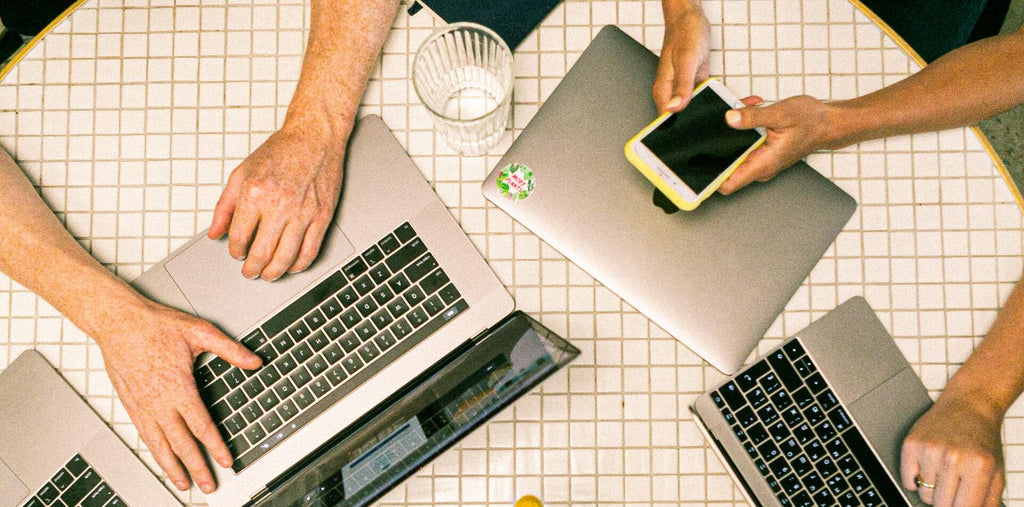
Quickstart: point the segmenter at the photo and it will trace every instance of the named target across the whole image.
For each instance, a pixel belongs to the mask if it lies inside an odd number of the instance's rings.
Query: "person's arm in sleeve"
[[[260,358],[205,321],[148,300],[93,259],[64,228],[11,158],[0,148],[0,247],[0,270],[50,303],[100,346],[107,373],[127,412],[156,461],[180,490],[189,489],[189,473],[203,491],[213,491],[215,484],[198,445],[197,440],[222,467],[231,466],[232,457],[199,396],[193,376],[194,361],[202,351],[213,352],[235,366],[250,369],[260,366]]]
[[[299,272],[309,267],[318,255],[322,240],[334,215],[341,189],[346,145],[355,121],[358,106],[398,7],[398,0],[313,0],[309,40],[298,83],[283,125],[233,171],[215,209],[209,235],[213,240],[228,234],[230,254],[237,259],[245,259],[242,269],[244,277],[274,280],[289,272]]]
[[[757,127],[767,128],[768,136],[766,143],[752,153],[720,188],[721,193],[731,193],[754,181],[766,181],[811,153],[824,149],[835,149],[875,138],[966,126],[996,115],[1024,102],[1024,27],[1013,33],[982,40],[957,49],[943,56],[908,78],[870,94],[849,100],[824,102],[808,96],[793,97],[765,107],[746,107],[726,113],[727,122],[735,128],[746,129]],[[748,105],[761,102],[756,97],[745,101]]]

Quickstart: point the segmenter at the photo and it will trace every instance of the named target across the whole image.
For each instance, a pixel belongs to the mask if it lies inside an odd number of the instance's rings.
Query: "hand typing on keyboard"
[[[204,492],[211,492],[216,486],[197,443],[197,439],[221,466],[230,468],[233,459],[199,395],[193,375],[193,364],[199,354],[206,350],[243,369],[256,369],[263,363],[258,356],[205,321],[138,297],[129,304],[120,306],[117,315],[109,315],[100,331],[92,333],[101,348],[108,375],[133,423],[157,462],[179,489],[188,490],[190,475]]]

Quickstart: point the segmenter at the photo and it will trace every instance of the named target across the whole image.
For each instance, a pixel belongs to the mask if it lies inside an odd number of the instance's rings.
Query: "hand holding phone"
[[[680,113],[666,112],[626,143],[626,157],[680,209],[693,210],[722,184],[743,161],[747,155],[765,141],[765,129],[737,130],[727,125],[724,114],[731,109],[743,107],[742,102],[717,79],[709,79],[695,89],[690,104]]]

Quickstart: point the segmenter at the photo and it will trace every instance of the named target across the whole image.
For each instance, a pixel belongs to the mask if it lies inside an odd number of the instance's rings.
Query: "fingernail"
[[[243,276],[248,279],[250,280],[254,280],[258,278],[260,274],[248,275],[244,273],[243,272]]]
[[[671,109],[671,108],[675,108],[682,104],[682,98],[677,96],[676,95],[667,105],[667,107]]]
[[[229,458],[222,458],[219,462],[222,468],[230,468],[232,465],[232,460]]]
[[[735,126],[739,125],[741,119],[741,115],[739,111],[735,110],[730,110],[726,112],[725,117],[726,120],[729,125]]]
[[[188,488],[188,484],[186,482],[180,481],[175,483],[176,487],[180,490],[185,492]]]
[[[209,493],[213,492],[214,488],[212,484],[208,483],[202,483],[200,486],[201,490],[205,493]]]

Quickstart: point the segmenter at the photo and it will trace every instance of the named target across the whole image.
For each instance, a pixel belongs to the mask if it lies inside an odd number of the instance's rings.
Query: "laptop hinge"
[[[257,505],[266,497],[270,494],[270,490],[266,485],[263,488],[250,497],[250,501],[247,505]]]

